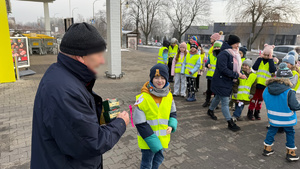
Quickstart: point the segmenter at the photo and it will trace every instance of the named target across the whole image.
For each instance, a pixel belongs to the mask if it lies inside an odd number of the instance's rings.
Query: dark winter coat
[[[222,44],[221,51],[217,56],[217,60],[216,69],[213,77],[211,83],[211,89],[214,94],[221,96],[229,97],[231,95],[233,86],[233,79],[238,79],[239,75],[238,73],[234,72],[233,71],[233,56],[226,51],[224,50],[229,49],[232,47],[226,43],[226,42]]]
[[[58,61],[49,67],[41,81],[35,98],[33,116],[32,139],[31,169],[93,169],[98,169],[102,168],[102,155],[113,147],[119,140],[126,129],[124,120],[119,118],[115,120],[106,126],[100,126],[99,122],[102,106],[102,99],[92,91],[93,86],[95,82],[95,74],[91,71],[83,64],[67,56],[60,53],[58,56]]]

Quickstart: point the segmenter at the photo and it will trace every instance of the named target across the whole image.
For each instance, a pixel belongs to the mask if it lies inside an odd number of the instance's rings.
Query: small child
[[[256,80],[257,76],[256,74],[252,72],[251,68],[252,66],[252,62],[250,59],[246,59],[242,64],[242,72],[245,76],[246,74],[247,79],[243,79],[239,78],[240,79],[236,82],[235,83],[233,87],[233,93],[232,100],[235,101],[235,110],[232,117],[233,121],[241,120],[240,117],[245,105],[249,104],[250,100],[251,98],[252,100],[254,93],[255,95],[256,84]]]
[[[170,72],[171,72],[173,60],[174,58],[177,54],[179,49],[178,46],[178,40],[176,38],[172,38],[170,42],[171,43],[168,49],[168,64],[169,72]],[[170,73],[169,74],[169,76],[170,76],[168,81],[171,83],[172,82],[174,82],[173,79],[174,76]]]
[[[276,78],[271,78],[267,80],[266,85],[267,86],[263,93],[263,98],[265,102],[268,113],[269,122],[270,126],[267,133],[266,138],[264,141],[264,147],[263,156],[269,156],[275,153],[272,149],[275,135],[280,127],[283,128],[286,134],[286,146],[287,150],[286,159],[291,162],[292,161],[298,161],[299,159],[295,152],[296,148],[294,139],[295,131],[293,127],[297,124],[297,116],[295,111],[300,110],[300,105],[296,97],[296,92],[290,89],[292,85],[289,79],[293,77],[292,71],[287,68],[287,66],[284,62],[279,65],[279,69],[276,74]]]
[[[170,42],[166,40],[164,40],[163,43],[163,48],[162,46],[159,50],[157,63],[159,63],[163,64],[168,65],[168,51],[170,44]]]
[[[213,47],[212,53],[210,54],[208,54],[208,59],[205,65],[208,69],[206,76],[207,82],[206,99],[205,103],[201,106],[206,107],[208,107],[210,104],[211,97],[212,93],[211,88],[211,81],[215,71],[216,67],[217,60],[217,56],[220,52],[222,50],[220,50],[223,43],[220,41],[215,41]]]
[[[273,58],[273,50],[275,46],[266,44],[265,45],[262,55],[257,59],[252,68],[256,71],[257,76],[257,80],[256,91],[253,97],[250,101],[250,104],[248,109],[248,113],[247,115],[248,119],[253,121],[255,116],[256,121],[257,120],[261,120],[260,114],[261,106],[263,101],[262,94],[266,86],[266,81],[267,79],[272,77],[272,73],[275,73],[276,69],[274,62],[275,58]]]
[[[292,77],[291,82],[294,85],[291,88],[295,91],[297,91],[299,87],[300,83],[300,78],[299,76],[300,72],[299,68],[295,65],[297,59],[295,58],[298,57],[294,51],[290,51],[292,52],[289,52],[287,56],[284,59],[283,57],[283,62],[285,62],[286,63],[288,68],[291,70],[293,74],[293,79]]]
[[[240,47],[239,50],[239,51],[241,58],[242,64],[247,58],[246,56],[247,50],[245,47]]]
[[[191,45],[192,44],[196,41],[197,41],[198,38],[196,36],[192,36],[189,40],[187,44],[187,50],[190,51]]]
[[[203,67],[204,63],[205,53],[204,49],[201,45],[200,42],[196,42],[198,43],[198,54],[200,55],[201,65],[199,70],[198,71],[197,77],[196,80],[196,87],[195,91],[198,92],[200,88],[200,78],[202,75],[204,71],[204,65]]]
[[[187,49],[187,44],[184,42],[183,41],[180,45],[178,52],[176,56],[173,60],[171,74],[175,77],[174,90],[173,96],[178,96],[179,94],[180,88],[181,90],[180,94],[182,97],[186,97],[186,77],[183,73],[182,75],[181,72],[182,64],[188,52]]]
[[[150,73],[150,81],[145,83],[141,90],[141,95],[136,96],[135,111],[134,109],[133,119],[138,131],[138,145],[142,152],[141,169],[151,168],[152,169],[158,169],[162,163],[164,159],[163,153],[163,149],[167,149],[170,141],[170,133],[174,133],[177,127],[176,108],[170,88],[168,80],[169,75],[167,66],[162,64],[157,64],[151,68]]]
[[[195,81],[197,77],[198,71],[201,65],[200,55],[198,53],[198,46],[197,42],[194,42],[191,46],[191,48],[189,52],[186,56],[182,65],[181,72],[181,74],[185,74],[185,75],[187,78],[187,82],[188,96],[186,100],[186,101],[191,102],[196,101],[195,94]]]

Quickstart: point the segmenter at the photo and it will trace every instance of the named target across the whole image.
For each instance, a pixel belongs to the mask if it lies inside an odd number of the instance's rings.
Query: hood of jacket
[[[271,78],[266,81],[266,84],[268,88],[269,93],[272,95],[278,95],[289,89],[292,85],[292,84],[289,79],[277,78]]]
[[[226,42],[225,42],[222,44],[221,51],[225,51],[227,49],[232,49],[232,47]]]

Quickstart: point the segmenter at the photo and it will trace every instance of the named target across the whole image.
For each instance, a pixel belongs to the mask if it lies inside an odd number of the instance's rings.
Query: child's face
[[[263,59],[269,59],[269,54],[263,54],[262,57],[263,55]]]
[[[246,64],[242,64],[242,70],[245,72],[249,72],[250,71],[250,67],[247,65]]]
[[[191,44],[194,43],[194,39],[193,41],[192,37],[189,41]]]
[[[186,50],[186,48],[182,47],[180,47],[180,51],[183,52],[187,51]]]
[[[193,47],[189,50],[194,53],[195,51],[196,53],[197,49]]]
[[[241,58],[245,57],[244,56],[243,52],[239,51]]]
[[[162,76],[155,76],[153,79],[153,84],[157,89],[161,89],[165,86],[166,82],[165,78]]]
[[[201,46],[198,46],[198,50],[201,50]]]
[[[171,45],[172,47],[176,46],[176,43],[172,43]]]
[[[291,69],[293,65],[290,64],[290,63],[284,62],[286,63],[288,68]]]
[[[219,47],[214,47],[214,50],[219,50],[221,48]]]
[[[212,44],[213,42],[214,44],[215,40],[211,38],[210,40]]]

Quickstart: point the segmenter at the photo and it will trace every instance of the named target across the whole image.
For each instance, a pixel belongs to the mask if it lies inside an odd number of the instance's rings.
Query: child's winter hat
[[[215,40],[216,41],[220,40],[221,36],[222,34],[223,36],[223,31],[218,32],[220,33],[216,33],[212,34],[210,38]]]
[[[293,77],[293,75],[292,71],[288,68],[286,63],[283,62],[279,64],[279,69],[278,69],[276,74],[276,78],[289,78],[289,79]]]
[[[292,55],[288,55],[284,57],[282,61],[288,63],[292,64],[290,65],[295,65],[295,57]]]
[[[298,62],[298,56],[299,56],[297,52],[294,50],[290,51],[285,57],[289,56],[293,56],[296,63],[297,60]]]
[[[152,82],[154,77],[157,76],[161,76],[165,78],[166,82],[168,82],[169,75],[168,68],[166,65],[160,63],[155,65],[150,69],[150,82]]]
[[[238,36],[234,35],[229,35],[228,41],[227,42],[230,46],[237,43],[240,43],[240,38]]]
[[[213,46],[214,48],[217,47],[221,48],[222,44],[223,44],[222,41],[216,41]]]
[[[188,49],[187,48],[187,44],[184,42],[182,42],[179,47],[182,48]]]
[[[273,57],[273,50],[275,47],[276,46],[272,45],[265,44],[264,46],[263,55],[267,54],[268,55],[270,56],[270,59],[272,55]]]
[[[163,43],[164,48],[165,47],[169,47],[170,46],[170,42],[168,40],[164,40]]]
[[[176,38],[172,38],[170,42],[172,44],[176,43],[177,45],[178,40]]]
[[[244,47],[240,47],[239,50],[240,51],[242,52],[244,57],[246,57],[247,49]]]
[[[193,42],[195,43],[191,44],[190,48],[194,48],[198,49],[198,43],[197,42]]]
[[[253,60],[247,59],[241,64],[245,64],[251,68],[252,66],[252,61]]]
[[[194,39],[192,40],[197,41],[197,37],[196,36],[192,36],[191,39]]]

